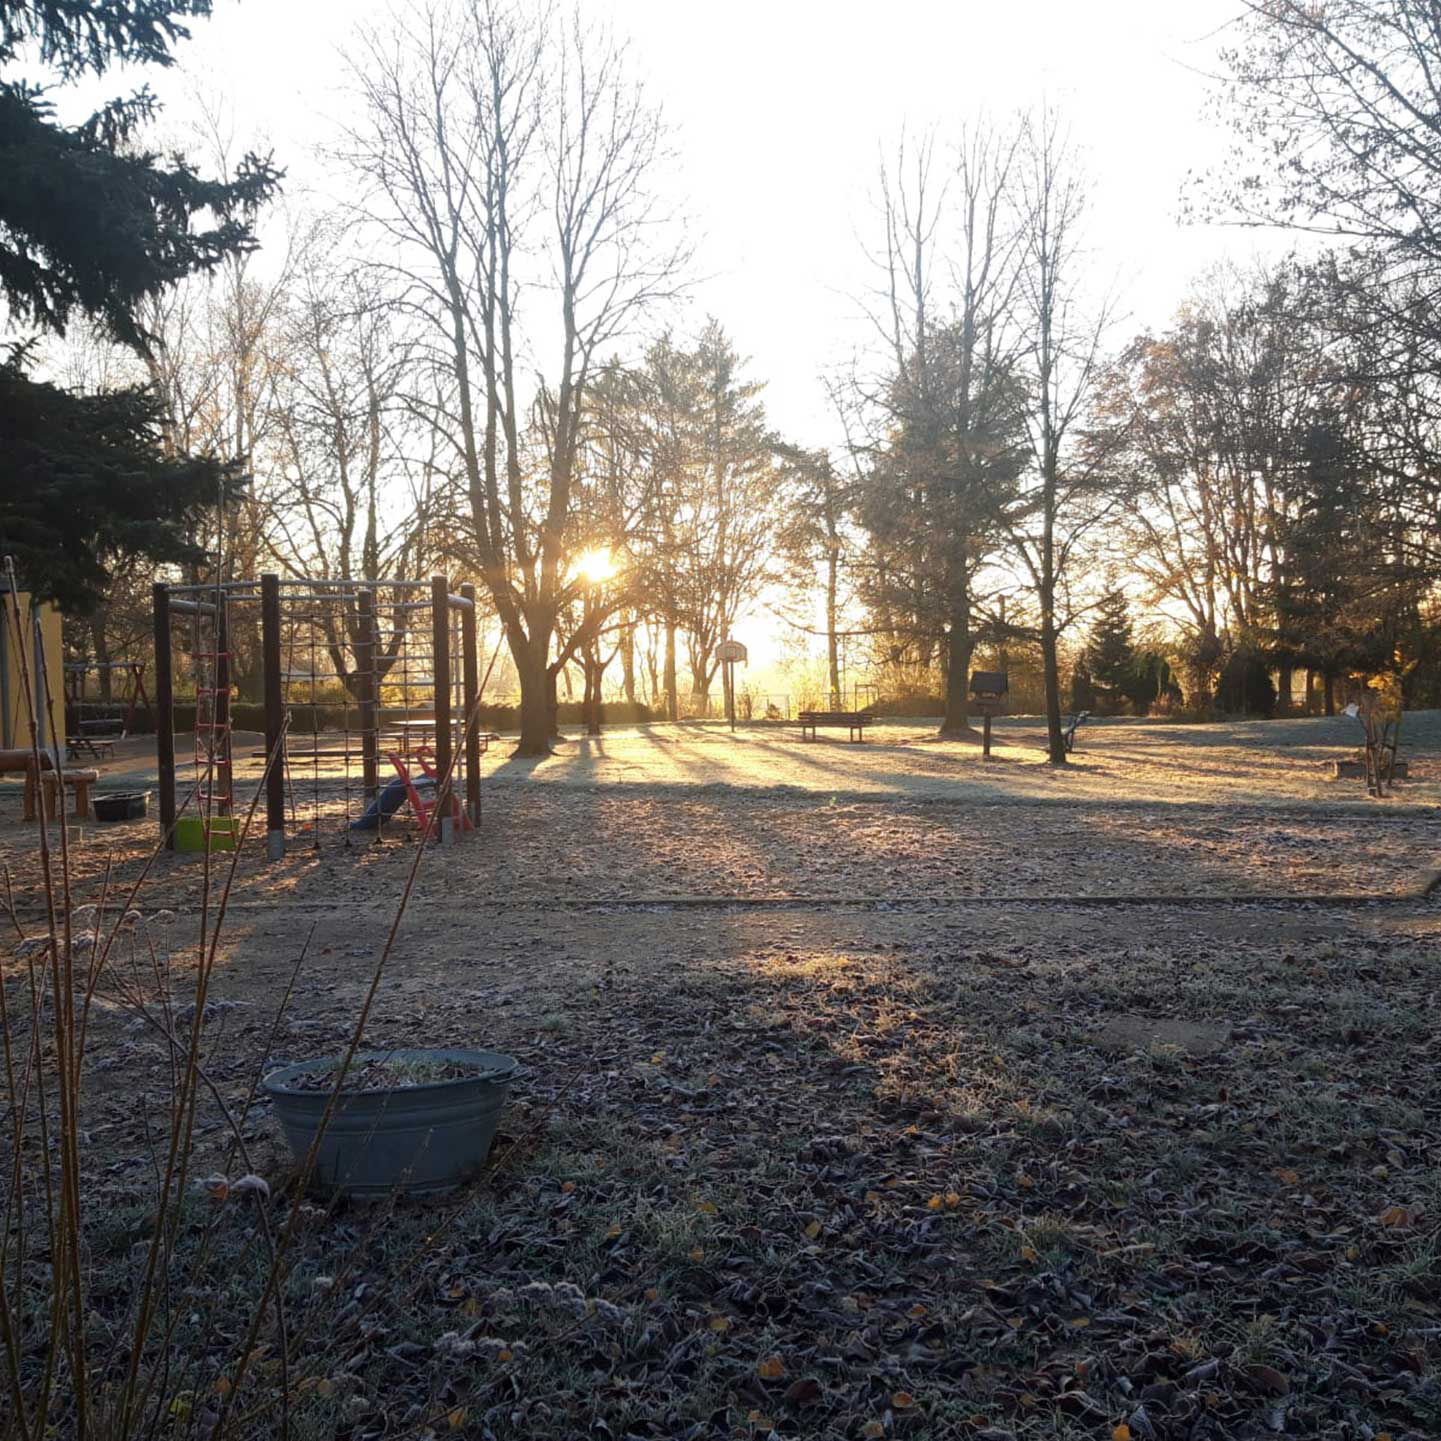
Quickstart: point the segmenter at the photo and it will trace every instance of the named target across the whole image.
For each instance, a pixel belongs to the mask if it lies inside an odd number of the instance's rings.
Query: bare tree
[[[1225,632],[1240,646],[1257,651],[1271,643],[1276,602],[1285,596],[1291,559],[1283,542],[1294,510],[1294,483],[1308,436],[1332,404],[1345,402],[1345,387],[1326,358],[1326,340],[1302,313],[1294,268],[1286,264],[1248,272],[1224,266],[1206,275],[1166,332],[1136,338],[1109,370],[1098,393],[1095,435],[1113,437],[1113,469],[1125,498],[1121,528],[1129,562],[1146,583],[1152,600],[1167,606],[1184,631],[1194,699],[1206,703]],[[1289,662],[1278,652],[1281,696],[1289,697],[1291,677]]]
[[[1068,569],[1085,537],[1111,512],[1118,497],[1103,492],[1105,449],[1077,443],[1103,367],[1103,344],[1113,318],[1108,301],[1087,304],[1082,236],[1086,181],[1077,156],[1058,115],[1047,107],[1027,120],[1016,190],[1022,236],[1015,321],[1025,341],[1025,416],[1030,452],[1028,471],[1005,520],[1013,551],[1028,578],[1035,598],[1046,700],[1049,762],[1058,766],[1067,763],[1060,704],[1059,638],[1070,617],[1066,603]]]
[[[892,618],[897,656],[918,643],[923,658],[939,647],[945,695],[942,735],[966,734],[970,661],[985,619],[980,577],[994,560],[1001,538],[1000,511],[1014,487],[1024,448],[1018,383],[1019,343],[1009,317],[1020,272],[1022,229],[1016,224],[1012,195],[1020,134],[978,125],[960,132],[946,168],[939,171],[933,141],[901,142],[895,162],[882,170],[879,194],[886,242],[879,257],[883,291],[872,317],[886,344],[887,368],[875,381],[857,380],[848,429],[853,453],[868,476],[859,510],[873,546],[861,588],[874,613]]]
[[[374,581],[422,574],[433,552],[435,466],[426,449],[436,438],[404,401],[415,339],[398,323],[395,302],[384,293],[374,267],[344,260],[335,223],[324,219],[314,223],[302,246],[289,292],[266,346],[273,408],[267,549],[281,569],[297,578]],[[322,608],[320,625],[336,677],[359,694],[354,662],[360,641],[360,616],[353,600],[341,594],[337,605]],[[392,667],[405,635],[404,612],[397,612],[393,632],[381,636],[374,660],[378,679]]]
[[[1399,264],[1435,272],[1441,262],[1441,9],[1432,0],[1246,0],[1237,42],[1220,55],[1230,77],[1216,95],[1218,117],[1236,129],[1237,143],[1228,165],[1206,183],[1213,210],[1252,225],[1279,225],[1379,247],[1392,253]]]
[[[549,673],[557,615],[578,590],[568,551],[585,401],[597,359],[651,304],[675,294],[686,253],[651,185],[666,158],[663,122],[629,74],[624,48],[571,12],[493,0],[433,5],[368,36],[352,68],[364,113],[349,135],[345,155],[366,189],[357,207],[390,247],[411,308],[429,326],[426,356],[442,383],[418,390],[415,400],[447,439],[465,482],[475,554],[506,633],[521,685],[521,754],[540,755],[550,751]],[[530,431],[530,364],[541,370],[548,422],[544,443]]]

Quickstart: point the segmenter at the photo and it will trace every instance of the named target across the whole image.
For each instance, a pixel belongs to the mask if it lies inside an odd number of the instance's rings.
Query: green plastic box
[[[177,851],[199,853],[206,849],[207,826],[210,852],[236,850],[240,831],[240,818],[232,816],[213,816],[208,819],[200,816],[183,816],[176,821],[174,832],[174,847]]]

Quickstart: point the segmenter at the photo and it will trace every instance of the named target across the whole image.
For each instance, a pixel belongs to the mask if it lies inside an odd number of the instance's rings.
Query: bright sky
[[[770,421],[781,433],[809,445],[838,444],[819,378],[870,339],[856,302],[875,278],[863,248],[876,234],[872,198],[880,149],[894,146],[902,127],[947,129],[987,112],[998,120],[1045,99],[1065,114],[1094,179],[1090,225],[1097,287],[1118,289],[1132,328],[1164,324],[1196,274],[1222,257],[1244,258],[1276,243],[1234,230],[1181,226],[1177,210],[1186,175],[1215,163],[1227,139],[1202,115],[1207,79],[1242,0],[892,0],[889,4],[804,0],[736,0],[710,5],[661,0],[585,0],[587,10],[629,37],[637,69],[675,130],[681,203],[694,219],[700,279],[682,326],[716,314],[764,382]],[[196,90],[226,98],[239,143],[272,145],[296,192],[344,193],[313,153],[346,111],[345,70],[339,53],[357,21],[386,14],[385,0],[217,0],[215,18],[198,24],[173,73],[145,75],[167,101],[170,122],[182,123]],[[742,631],[757,659],[774,655],[776,622],[758,614]]]
[[[880,147],[893,144],[902,126],[954,125],[987,110],[998,118],[1047,98],[1067,116],[1096,181],[1092,220],[1098,281],[1118,282],[1136,324],[1164,322],[1192,276],[1222,254],[1250,254],[1252,241],[1238,232],[1183,228],[1177,221],[1178,197],[1187,172],[1211,163],[1225,139],[1201,118],[1207,71],[1241,0],[1088,0],[894,0],[886,6],[806,0],[734,0],[710,6],[663,0],[587,0],[587,9],[630,38],[636,65],[676,131],[684,203],[701,243],[691,319],[717,314],[767,385],[768,408],[778,429],[810,445],[835,440],[817,377],[867,340],[855,298],[872,280],[862,246],[875,230],[870,200]],[[237,139],[265,138],[296,181],[331,189],[311,152],[345,112],[344,70],[338,52],[357,20],[387,12],[375,0],[219,0],[213,20],[200,23],[171,75],[146,75],[168,100],[170,120],[180,121],[192,86],[224,95],[233,108]]]

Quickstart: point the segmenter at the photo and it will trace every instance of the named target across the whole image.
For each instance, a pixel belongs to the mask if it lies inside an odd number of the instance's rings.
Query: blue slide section
[[[360,831],[377,829],[382,820],[389,820],[407,800],[406,786],[403,780],[397,776],[387,783],[378,793],[365,812],[350,825],[350,829]]]

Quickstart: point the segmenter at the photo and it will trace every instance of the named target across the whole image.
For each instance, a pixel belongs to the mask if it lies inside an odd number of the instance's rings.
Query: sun
[[[598,547],[583,552],[577,559],[575,565],[576,572],[588,583],[595,584],[610,579],[616,574],[617,567],[609,547]]]

